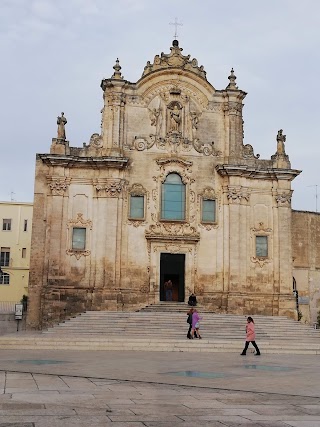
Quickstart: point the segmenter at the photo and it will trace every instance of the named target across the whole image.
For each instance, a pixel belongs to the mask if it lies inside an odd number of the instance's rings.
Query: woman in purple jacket
[[[196,309],[193,310],[192,321],[192,338],[195,338],[195,330],[199,339],[201,339],[202,338],[199,331],[200,325],[199,321],[202,320],[202,317],[200,317]]]

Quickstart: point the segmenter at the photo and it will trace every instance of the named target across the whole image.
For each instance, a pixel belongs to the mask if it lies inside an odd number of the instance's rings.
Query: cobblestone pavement
[[[301,356],[287,355],[283,357],[275,355],[256,357],[249,353],[245,358],[232,354],[202,354],[138,352],[121,352],[1,351],[0,356],[0,427],[34,427],[77,426],[154,427],[228,426],[233,427],[320,427],[320,387],[318,363],[318,356]]]

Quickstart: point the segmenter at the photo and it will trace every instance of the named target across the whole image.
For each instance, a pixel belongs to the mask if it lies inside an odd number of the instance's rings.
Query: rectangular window
[[[11,219],[3,219],[3,231],[11,231]]]
[[[216,218],[214,217],[216,217],[215,212],[216,214],[216,201],[214,200],[202,200],[202,222],[215,222]]]
[[[9,285],[10,283],[10,275],[6,273],[2,273],[1,275],[0,273],[0,284],[5,285]]]
[[[4,267],[8,267],[10,263],[10,248],[2,247],[1,246],[0,259],[0,266]]]
[[[28,220],[24,220],[24,230],[26,233],[28,225]]]
[[[27,252],[26,248],[22,248],[22,258],[26,258],[26,252]]]
[[[266,236],[256,236],[256,257],[268,257],[268,237]]]
[[[131,195],[130,198],[130,218],[137,219],[144,219],[144,196],[137,196]]]
[[[73,228],[72,241],[72,249],[75,250],[85,250],[86,244],[86,228],[81,228],[75,227]]]

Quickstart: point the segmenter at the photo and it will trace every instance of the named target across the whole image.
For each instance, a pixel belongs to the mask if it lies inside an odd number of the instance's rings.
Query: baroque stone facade
[[[291,206],[291,181],[301,172],[292,168],[284,147],[285,137],[281,130],[275,138],[275,154],[268,160],[259,159],[251,145],[243,142],[243,103],[246,93],[237,87],[233,68],[225,89],[217,90],[207,80],[204,68],[184,54],[175,39],[168,54],[155,55],[153,63],[148,62],[139,81],[133,84],[122,77],[119,61],[115,63],[113,76],[101,82],[104,102],[102,113],[101,132],[93,134],[88,143],[81,148],[71,147],[66,138],[66,119],[63,114],[58,119],[58,136],[53,139],[49,154],[38,154],[36,164],[32,257],[29,292],[30,297],[29,328],[39,328],[57,322],[67,316],[87,310],[133,310],[167,298],[163,283],[170,278],[173,283],[173,300],[185,301],[191,292],[195,292],[200,302],[216,312],[296,316],[296,301],[292,291],[293,261],[291,234],[292,215]],[[170,193],[172,187],[180,191]]]

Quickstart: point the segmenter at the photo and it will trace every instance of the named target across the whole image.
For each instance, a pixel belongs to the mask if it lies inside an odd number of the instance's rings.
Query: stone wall
[[[316,322],[318,313],[320,309],[320,213],[298,211],[292,211],[292,222],[293,274],[298,292],[299,298],[299,308],[303,316],[302,319],[303,322],[312,323]]]

